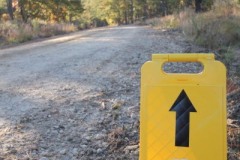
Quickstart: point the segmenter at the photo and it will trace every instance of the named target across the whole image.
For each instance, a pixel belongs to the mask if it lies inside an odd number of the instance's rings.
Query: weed
[[[62,34],[72,32],[77,30],[77,27],[72,24],[58,23],[51,23],[43,21],[37,20],[32,20],[31,22],[25,23],[14,21],[12,21],[0,22],[0,45],[19,43],[31,40],[36,38],[43,37],[50,37],[50,36]]]
[[[146,24],[150,25],[155,28],[158,29],[162,29],[177,28],[180,26],[180,20],[178,16],[176,15],[170,15],[160,18],[154,18],[146,20]]]
[[[198,44],[206,47],[212,49],[216,49],[222,46],[227,46],[232,45],[230,46],[238,45],[240,40],[240,6],[236,4],[234,5],[229,2],[222,3],[224,2],[215,3],[212,11],[199,14],[195,14],[193,10],[186,10],[180,14],[180,18],[182,29],[185,35]]]
[[[230,46],[228,47],[223,47],[225,46],[221,47],[217,52],[216,50],[217,58],[219,59],[223,62],[229,71],[231,70],[232,65],[235,60],[235,56],[234,51]],[[230,74],[229,72],[228,74]]]

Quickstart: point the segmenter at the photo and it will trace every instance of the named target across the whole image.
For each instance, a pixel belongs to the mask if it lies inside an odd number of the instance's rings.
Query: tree
[[[7,13],[6,7],[7,9],[6,5],[7,6],[6,4],[6,0],[0,0],[0,16],[1,16],[6,13]]]
[[[6,0],[7,4],[7,9],[10,19],[13,20],[14,18],[13,11],[12,0]]]
[[[20,11],[20,15],[21,15],[23,21],[26,22],[27,22],[27,17],[28,19],[25,8],[26,2],[26,0],[19,0],[18,3]]]
[[[201,6],[202,0],[195,0],[195,12],[197,13],[202,11],[202,7]]]
[[[19,10],[21,16],[24,22],[27,22],[28,19],[35,19],[35,18],[44,20],[49,21],[54,21],[61,22],[72,21],[74,17],[79,15],[83,12],[83,8],[80,0],[37,0],[39,1],[33,0],[18,0]]]

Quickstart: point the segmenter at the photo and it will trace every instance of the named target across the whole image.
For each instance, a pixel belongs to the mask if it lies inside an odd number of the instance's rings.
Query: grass
[[[146,20],[146,24],[151,25],[153,28],[158,29],[165,29],[178,28],[180,25],[180,20],[177,15],[170,15],[160,18],[154,18]]]
[[[215,52],[218,58],[220,58],[228,67],[232,63],[238,64],[236,67],[237,74],[240,74],[240,46],[240,4],[239,4],[233,0],[216,0],[211,11],[196,14],[193,9],[186,9],[178,14],[175,14],[159,18],[154,18],[146,20],[146,24],[150,25],[154,28],[158,29],[162,29],[181,28],[185,36],[191,41],[197,44]]]
[[[237,45],[239,44],[240,36],[240,8],[238,5],[230,7],[219,6],[208,12],[197,14],[190,10],[188,10],[180,14],[180,16],[181,26],[185,35],[189,38],[194,41],[198,44],[212,49],[216,49],[222,46],[227,46],[231,45],[232,46]]]
[[[194,42],[199,45],[214,51],[219,59],[223,61],[227,67],[229,71],[229,73],[233,73],[232,67],[233,68],[232,64],[235,64],[234,74],[240,75],[240,69],[239,71],[240,65],[240,46],[239,48],[240,42],[240,5],[233,1],[229,0],[230,1],[216,1],[214,5],[212,10],[204,13],[196,14],[191,10],[186,10],[180,14],[179,18],[180,18],[181,27],[186,37],[190,40]]]
[[[48,37],[61,34],[72,32],[77,30],[77,27],[72,24],[60,23],[51,23],[43,21],[35,20],[30,21],[32,22],[24,23],[16,21],[8,21],[0,22],[0,46],[6,45],[19,43],[31,40],[32,39],[40,38],[44,37]]]
[[[216,1],[214,5],[212,10],[204,13],[196,14],[191,10],[187,10],[181,13],[179,17],[182,30],[186,37],[197,44],[205,47],[209,49],[214,51],[219,59],[225,64],[228,70],[228,82],[234,83],[236,88],[240,88],[239,83],[240,69],[240,47],[239,49],[240,41],[240,5],[237,4],[231,1]],[[234,128],[228,125],[228,160],[235,160],[239,159],[240,155],[239,143],[240,137],[240,127]],[[238,106],[236,104],[240,104],[240,101],[236,99],[232,100],[228,98],[228,102],[227,106],[228,108],[228,112],[235,112]],[[232,86],[228,84],[227,88],[228,88],[229,93],[233,93],[236,89],[230,91],[229,88]],[[233,77],[239,77],[234,81]],[[235,105],[231,104],[234,100]],[[230,118],[235,118],[233,117],[227,117]],[[238,119],[235,121],[239,121]]]
[[[228,118],[232,120],[237,124],[228,125],[228,160],[238,160],[240,157],[240,121],[239,116],[229,116],[230,113],[234,114],[239,115],[239,108],[240,102],[239,98],[240,84],[240,4],[232,0],[216,0],[213,7],[211,11],[196,14],[194,10],[186,9],[178,15],[170,15],[165,17],[159,18],[155,18],[145,21],[150,25],[157,29],[181,28],[182,31],[189,41],[192,41],[198,45],[202,46],[215,53],[217,58],[225,64],[228,70],[228,82],[227,87],[228,95],[234,94],[233,98],[228,96],[228,102],[227,106],[228,110]]]

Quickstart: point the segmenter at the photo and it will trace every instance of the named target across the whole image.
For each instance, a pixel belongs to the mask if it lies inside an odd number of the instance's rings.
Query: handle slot
[[[215,59],[214,54],[203,54],[195,53],[191,54],[185,53],[178,54],[172,53],[170,54],[153,54],[152,57],[153,61],[157,62],[161,67],[162,73],[173,74],[171,73],[178,74],[186,74],[199,75],[199,73],[204,73],[210,69],[208,64],[211,62],[215,61]]]
[[[165,62],[164,64],[163,62],[162,69],[163,71],[168,74],[198,74],[202,72],[203,72],[204,68],[205,67],[201,64],[203,63],[197,62]]]

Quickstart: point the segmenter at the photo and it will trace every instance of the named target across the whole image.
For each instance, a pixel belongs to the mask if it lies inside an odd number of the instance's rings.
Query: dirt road
[[[133,26],[120,26],[84,31],[39,42],[31,43],[7,49],[0,50],[0,155],[1,159],[39,159],[44,160],[51,159],[66,160],[79,159],[83,160],[98,159],[138,159],[139,91],[140,67],[145,61],[149,60],[152,53],[180,52],[199,51],[184,40],[178,31],[156,31],[147,27]]]

